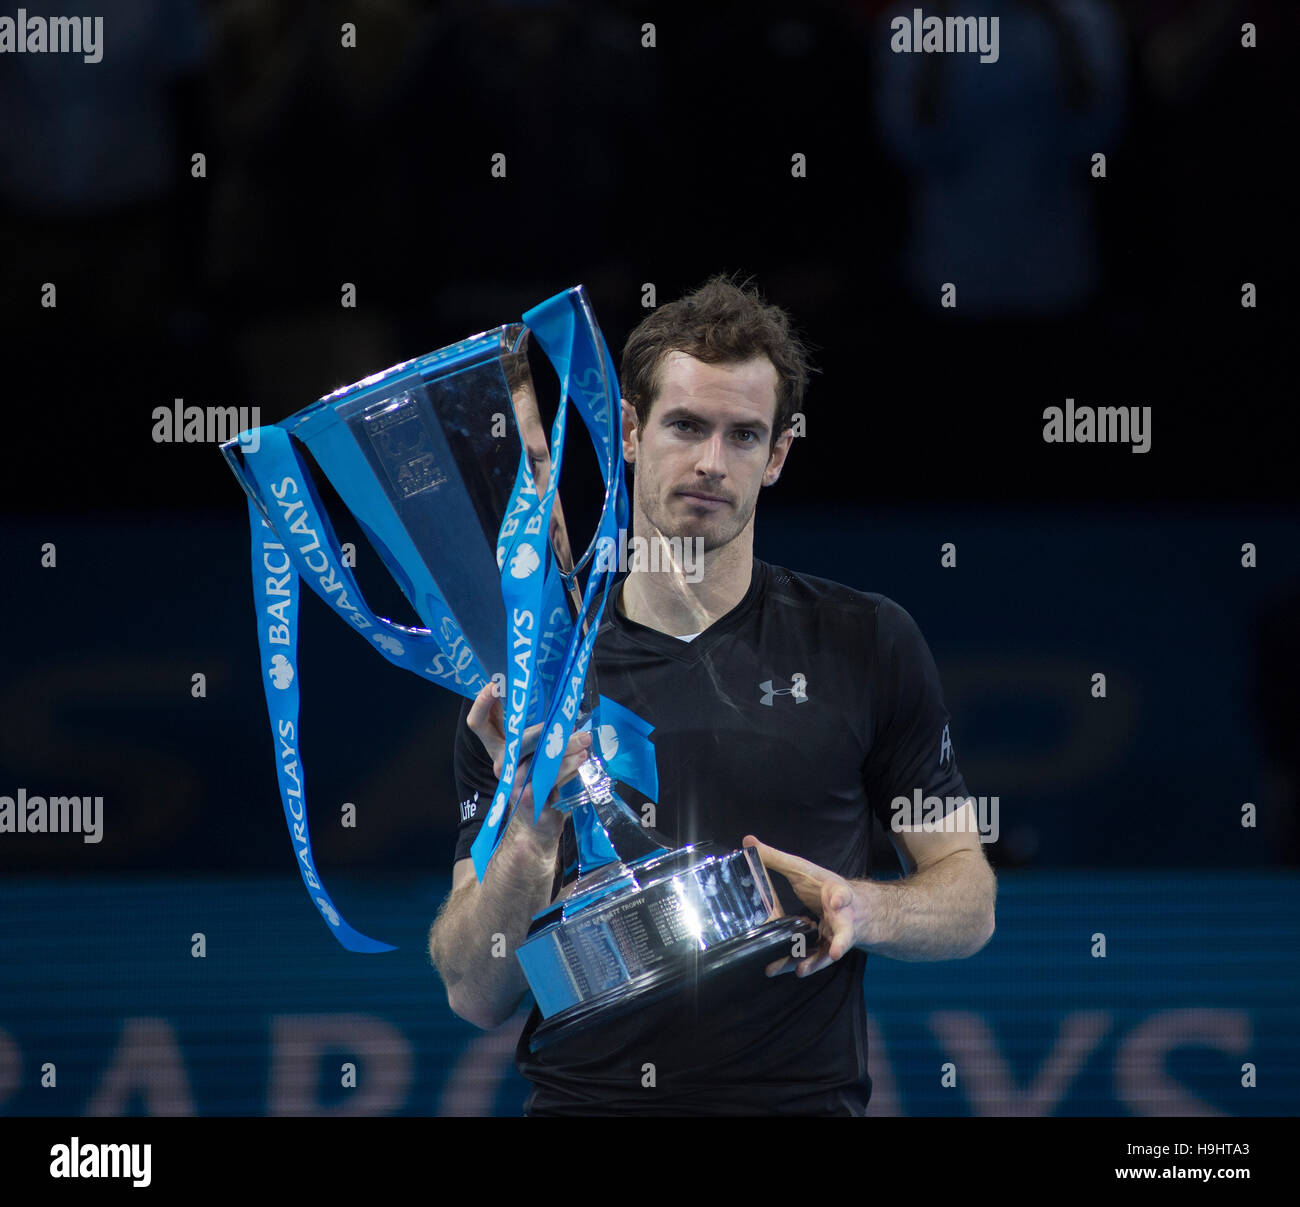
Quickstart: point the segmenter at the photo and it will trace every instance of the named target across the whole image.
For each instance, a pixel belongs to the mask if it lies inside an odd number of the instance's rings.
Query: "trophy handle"
[[[614,411],[611,442],[606,451],[606,466],[608,471],[602,475],[606,483],[603,507],[614,507],[618,492],[625,489],[621,445],[620,398],[615,398],[609,387],[609,383],[616,381],[608,350],[584,288],[579,286],[570,291],[577,309],[588,332],[588,336],[596,357],[606,403]],[[585,551],[575,564],[571,573],[575,575],[585,567],[597,548],[599,535],[597,530]]]

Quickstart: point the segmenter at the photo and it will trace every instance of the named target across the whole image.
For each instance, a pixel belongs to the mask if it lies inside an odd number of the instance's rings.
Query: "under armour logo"
[[[762,695],[760,702],[764,705],[771,707],[775,695],[791,695],[797,703],[803,703],[807,700],[805,675],[796,672],[792,677],[791,688],[774,689],[772,680],[765,681],[759,685]]]
[[[941,737],[941,746],[939,762],[940,769],[944,767],[950,763],[952,759],[952,746],[949,733],[949,725],[945,724]]]

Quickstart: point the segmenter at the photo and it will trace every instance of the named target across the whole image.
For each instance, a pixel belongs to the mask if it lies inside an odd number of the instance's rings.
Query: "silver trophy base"
[[[813,935],[818,927],[804,917],[775,916],[776,899],[760,859],[750,848],[714,856],[704,844],[660,853],[635,862],[612,864],[580,879],[570,897],[538,915],[517,954],[544,1019],[530,1038],[532,1051],[594,1028],[748,961],[770,962],[790,953],[796,935]]]

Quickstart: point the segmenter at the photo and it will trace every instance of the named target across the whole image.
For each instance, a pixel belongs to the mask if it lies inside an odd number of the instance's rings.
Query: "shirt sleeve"
[[[944,802],[943,815],[968,795],[964,779],[958,768],[938,671],[929,647],[909,612],[883,596],[877,608],[872,702],[872,742],[864,768],[864,782],[870,806],[884,828],[889,832],[895,798],[904,797],[911,806],[919,789],[921,798],[936,797]]]
[[[479,831],[496,789],[499,780],[493,771],[492,763],[480,739],[468,728],[467,719],[472,702],[465,698],[460,710],[454,747],[453,763],[459,812],[459,823],[455,856],[456,862],[471,857],[471,846]]]

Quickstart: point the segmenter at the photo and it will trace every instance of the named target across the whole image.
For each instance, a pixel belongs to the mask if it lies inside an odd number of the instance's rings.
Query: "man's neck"
[[[629,620],[675,637],[700,633],[738,605],[749,589],[753,572],[752,529],[747,529],[727,545],[703,554],[703,571],[652,570],[635,564],[625,579],[618,600],[618,608]]]

